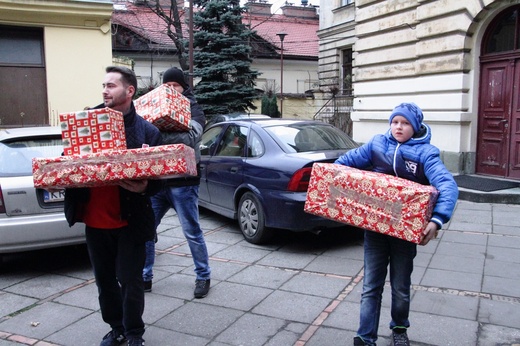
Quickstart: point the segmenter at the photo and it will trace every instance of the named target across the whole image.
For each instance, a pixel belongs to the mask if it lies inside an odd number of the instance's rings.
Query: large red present
[[[434,187],[420,184],[404,179],[380,173],[365,171],[337,164],[314,163],[304,208],[306,212],[341,222],[361,228],[385,234],[419,244],[423,237],[422,232],[430,221],[431,215],[439,193]]]
[[[189,99],[184,96],[173,88],[163,83],[162,85],[135,100],[134,103],[137,113],[145,119],[153,124],[162,131],[190,131],[189,123],[191,118],[191,108]]]
[[[119,180],[134,179],[151,179],[166,178],[177,176],[197,175],[195,155],[193,148],[182,144],[167,145],[134,149],[118,150],[82,155],[63,156],[55,158],[33,158],[32,162],[34,187],[42,188],[90,187],[116,184]]]
[[[107,107],[105,108],[80,111],[60,114],[60,124],[62,132],[62,136],[65,155],[90,154],[106,150],[119,149],[126,149],[126,141],[123,114]]]

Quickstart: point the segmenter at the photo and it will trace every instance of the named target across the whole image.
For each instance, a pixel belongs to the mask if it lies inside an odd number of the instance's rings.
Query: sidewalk
[[[192,260],[175,215],[169,213],[160,226],[153,291],[146,294],[145,320],[148,328],[144,336],[147,346],[207,345],[218,346],[229,345],[314,346],[351,345],[357,328],[363,268],[362,232],[347,230],[318,236],[306,233],[282,233],[271,245],[255,246],[244,241],[236,223],[201,209],[201,221],[211,257],[212,275],[212,288],[207,298],[193,299],[194,277]],[[459,200],[452,221],[445,226],[438,239],[419,249],[414,272],[410,336],[412,345],[485,345],[520,345],[520,205],[483,203]],[[109,327],[102,322],[98,308],[97,293],[84,247],[63,249],[7,258],[8,267],[0,273],[0,346],[29,345],[97,346]],[[390,295],[388,286],[384,294],[378,345],[388,345],[390,332],[388,328]]]

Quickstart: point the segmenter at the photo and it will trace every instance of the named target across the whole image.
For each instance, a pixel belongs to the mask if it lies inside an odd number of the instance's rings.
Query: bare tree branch
[[[189,63],[186,54],[186,49],[184,43],[184,39],[177,1],[175,0],[170,0],[170,8],[168,12],[165,11],[160,0],[150,1],[147,3],[149,8],[160,18],[167,24],[167,35],[174,43],[177,49],[177,54],[180,66],[184,71],[189,71]]]

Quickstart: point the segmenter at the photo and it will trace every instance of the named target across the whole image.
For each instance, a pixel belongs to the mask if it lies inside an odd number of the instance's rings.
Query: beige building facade
[[[520,180],[520,128],[518,92],[520,58],[518,20],[520,0],[354,0],[321,0],[320,5],[320,30],[319,76],[323,91],[330,84],[339,83],[341,92],[353,96],[352,117],[354,139],[362,143],[367,142],[374,135],[388,130],[388,117],[393,107],[402,102],[414,102],[423,109],[425,120],[432,128],[432,143],[441,149],[443,161],[451,171],[457,173],[474,173]]]
[[[0,124],[10,127],[48,124],[57,125],[59,113],[80,110],[87,106],[93,106],[102,102],[102,84],[106,66],[112,65],[111,34],[110,20],[112,12],[112,1],[108,0],[77,1],[49,0],[0,0],[0,30],[7,34],[0,38],[0,86],[3,91],[0,97],[1,103],[5,106]]]

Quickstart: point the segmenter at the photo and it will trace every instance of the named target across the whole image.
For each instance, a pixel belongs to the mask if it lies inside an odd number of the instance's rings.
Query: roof
[[[244,12],[243,19],[244,24],[251,26],[252,30],[256,31],[257,39],[273,46],[260,49],[260,56],[267,58],[272,57],[279,60],[281,43],[277,33],[287,33],[283,44],[284,52],[284,58],[291,59],[299,59],[318,60],[319,45],[317,31],[319,27],[319,21],[276,14],[270,16],[260,15],[250,15]],[[147,43],[149,49],[156,49],[160,46],[164,49],[175,49],[174,44],[167,34],[167,23],[146,6],[137,6],[128,2],[123,6],[115,6],[111,21],[115,26],[115,36],[122,35],[116,39],[121,42],[120,49],[128,40],[137,39]],[[179,12],[181,21],[183,25],[183,36],[188,39],[188,27],[184,24],[186,14],[184,9]],[[120,27],[128,29],[119,31]]]
[[[165,21],[146,6],[136,6],[127,2],[126,6],[120,7],[116,7],[112,15],[112,24],[116,24],[116,29],[120,26],[127,29],[131,32],[135,33],[143,42],[147,42],[151,45],[160,45],[164,47],[174,47],[173,41],[169,37],[167,34],[167,25]],[[189,37],[186,29],[184,32],[185,37]],[[118,31],[115,30],[114,35],[118,35]],[[181,16],[181,21],[183,21],[183,16]]]
[[[283,44],[284,52],[284,57],[313,57],[318,58],[319,46],[317,32],[319,25],[318,20],[314,20],[284,16],[277,14],[270,16],[259,16],[251,15],[249,20],[249,15],[245,14],[243,21],[248,24],[251,23],[251,28],[256,31],[258,35],[275,46],[281,48],[280,38],[276,35],[279,33],[287,33]]]

